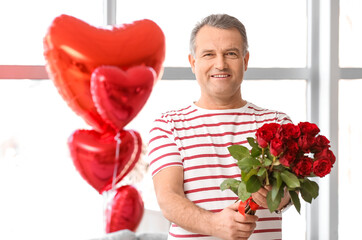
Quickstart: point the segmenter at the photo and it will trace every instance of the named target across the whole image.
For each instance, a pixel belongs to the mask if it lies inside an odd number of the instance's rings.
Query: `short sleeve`
[[[291,119],[287,114],[280,112],[276,112],[276,122],[280,124],[282,124],[293,123]]]
[[[172,130],[166,119],[161,118],[155,120],[149,134],[148,153],[148,160],[151,172],[152,177],[162,170],[168,167],[173,166],[179,166],[183,167],[182,159],[178,148],[175,142],[172,134]]]

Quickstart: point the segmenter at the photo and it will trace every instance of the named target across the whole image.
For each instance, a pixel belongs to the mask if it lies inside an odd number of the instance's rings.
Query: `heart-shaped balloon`
[[[106,232],[109,233],[125,229],[135,231],[139,224],[142,218],[144,211],[144,204],[142,198],[137,190],[133,187],[129,185],[125,185],[117,189],[117,192],[114,197],[105,211],[106,227]]]
[[[73,162],[80,175],[94,188],[100,193],[110,189],[113,183],[117,183],[123,179],[133,168],[138,161],[142,150],[142,141],[140,135],[135,131],[130,130],[128,131],[120,131],[116,137],[109,133],[102,134],[94,130],[76,130],[70,137],[68,140],[68,144]],[[115,168],[118,170],[114,176]],[[118,153],[116,152],[118,147]]]
[[[145,66],[140,66],[129,68],[126,72],[117,67],[111,66],[102,66],[95,69],[91,77],[91,91],[92,97],[98,112],[105,121],[113,127],[116,131],[120,131],[125,126],[137,115],[144,105],[149,97],[153,87],[155,77],[155,73],[153,69]]]
[[[162,67],[165,55],[165,38],[163,33],[159,26],[153,21],[145,19],[122,25],[111,29],[99,28],[90,25],[74,17],[66,15],[61,15],[53,20],[44,39],[44,53],[47,64],[47,70],[51,79],[52,79],[60,94],[68,104],[72,110],[82,117],[86,122],[96,130],[100,132],[106,132],[111,128],[100,116],[97,111],[91,96],[90,89],[90,81],[91,75],[95,68],[104,65],[116,66],[125,69],[135,66],[144,65],[153,68],[159,78],[161,77]]]

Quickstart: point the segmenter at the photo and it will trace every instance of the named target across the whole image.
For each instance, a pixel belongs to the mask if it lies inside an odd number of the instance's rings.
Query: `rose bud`
[[[288,141],[287,144],[287,150],[292,153],[296,155],[297,155],[298,151],[299,151],[299,147],[296,141],[292,140],[294,141]]]
[[[282,141],[280,139],[276,138],[275,137],[272,141],[271,139],[270,148],[270,153],[274,156],[276,157],[280,155],[284,149],[284,145]]]
[[[336,159],[335,155],[334,154],[330,149],[326,148],[321,151],[322,152],[315,153],[314,157],[316,160],[324,158],[325,159],[329,159],[332,165],[335,163]]]
[[[298,125],[300,129],[301,134],[303,135],[316,136],[320,131],[320,130],[317,125],[312,123],[306,122],[300,122]]]
[[[317,160],[313,163],[313,171],[316,176],[323,177],[328,174],[330,173],[332,165],[331,161],[328,159],[323,159],[325,158]]]
[[[294,163],[296,158],[296,154],[295,154],[291,152],[287,151],[288,152],[284,152],[284,153],[279,159],[280,163],[285,166],[288,167]]]
[[[282,125],[281,126],[279,130],[279,134],[281,138],[284,142],[286,140],[297,139],[300,135],[300,129],[298,126],[291,123],[287,123]]]
[[[293,171],[298,175],[302,177],[305,177],[310,175],[312,171],[313,164],[313,160],[310,158],[306,156],[302,156],[299,160],[297,164],[293,167]]]
[[[310,152],[310,150],[314,147],[315,143],[315,137],[308,135],[302,135],[298,140],[298,145],[303,152]]]
[[[268,132],[257,132],[256,135],[256,140],[258,144],[261,148],[266,148],[268,145],[268,141],[264,140],[267,139],[268,139]]]
[[[329,143],[331,142],[326,138],[326,137],[322,135],[318,135],[315,139],[315,145],[314,145],[312,150],[314,151],[312,152],[319,152],[326,148],[330,147]]]
[[[265,124],[257,130],[256,135],[256,140],[260,147],[265,148],[266,148],[272,139],[274,138],[277,131],[280,126],[279,124],[275,123],[271,123],[269,124]]]

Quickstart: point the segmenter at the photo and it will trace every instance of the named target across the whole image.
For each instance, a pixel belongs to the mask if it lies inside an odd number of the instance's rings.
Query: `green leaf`
[[[262,167],[261,167],[258,172],[257,175],[257,176],[261,177],[262,176],[266,173],[266,168]]]
[[[251,155],[252,157],[256,157],[261,155],[262,151],[259,147],[253,147],[251,150]]]
[[[253,168],[261,165],[261,163],[256,159],[252,157],[249,156],[244,158],[239,161],[238,160],[238,165],[240,169],[246,172],[248,172]]]
[[[259,147],[254,138],[252,137],[248,137],[247,140],[250,146],[254,148],[259,148]]]
[[[276,184],[279,189],[280,187],[281,186],[283,181],[282,180],[280,172],[276,171],[273,171],[273,176],[276,181]]]
[[[251,193],[257,192],[260,188],[262,186],[261,182],[257,176],[253,175],[254,176],[251,176],[249,180],[246,183],[246,190]]]
[[[310,179],[304,179],[306,180],[302,182],[301,185],[300,191],[303,199],[307,202],[310,203],[311,203],[313,198],[314,200],[318,195],[319,191],[319,187],[317,183],[314,182],[309,180]]]
[[[241,181],[234,179],[227,179],[223,181],[220,186],[220,189],[223,191],[227,189],[229,189],[233,191],[236,195],[238,195],[238,191],[239,185],[241,182]]]
[[[257,174],[258,170],[256,169],[251,169],[247,174],[243,174],[242,179],[245,183],[246,182],[250,179],[250,177]]]
[[[300,215],[300,210],[301,206],[300,201],[298,194],[294,191],[289,191],[290,196],[293,203],[293,204]]]
[[[280,173],[281,175],[282,180],[284,181],[289,188],[294,189],[300,187],[300,183],[297,177],[292,173],[286,170],[285,170]]]
[[[305,192],[301,190],[301,195],[304,200],[305,201],[309,203],[311,203],[313,198],[312,198],[308,192]]]
[[[240,145],[233,145],[229,147],[228,146],[229,153],[230,151],[231,156],[237,160],[240,160],[246,157],[250,156],[250,154],[249,149],[244,146]]]
[[[246,201],[251,195],[251,193],[246,190],[246,184],[243,182],[241,182],[238,187],[237,194],[241,201]]]
[[[266,167],[271,165],[272,164],[272,160],[271,160],[267,158],[265,158],[264,161],[263,166],[267,166]]]
[[[318,197],[319,193],[319,187],[317,183],[306,178],[305,179],[301,184],[301,190],[308,191],[312,198],[315,199]]]
[[[273,171],[278,170],[276,171],[282,172],[288,169],[286,168],[282,165],[281,164],[279,165],[273,165]]]
[[[271,192],[271,200],[274,201],[275,201],[277,196],[279,193],[281,186],[282,185],[278,186],[278,184],[273,184],[272,189],[270,192]]]
[[[270,190],[267,195],[267,202],[269,210],[271,213],[275,211],[278,207],[281,201],[282,196],[279,190],[277,196],[276,195],[275,200],[272,200],[272,194]]]

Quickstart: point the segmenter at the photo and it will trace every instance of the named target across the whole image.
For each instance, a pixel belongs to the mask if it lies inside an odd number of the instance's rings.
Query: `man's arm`
[[[207,235],[215,236],[224,239],[247,239],[253,231],[256,225],[257,217],[249,215],[244,216],[237,212],[238,203],[233,204],[218,213],[213,213],[197,206],[185,197],[183,186],[183,167],[169,167],[162,170],[153,177],[153,180],[157,199],[164,216],[170,221],[191,232]]]

